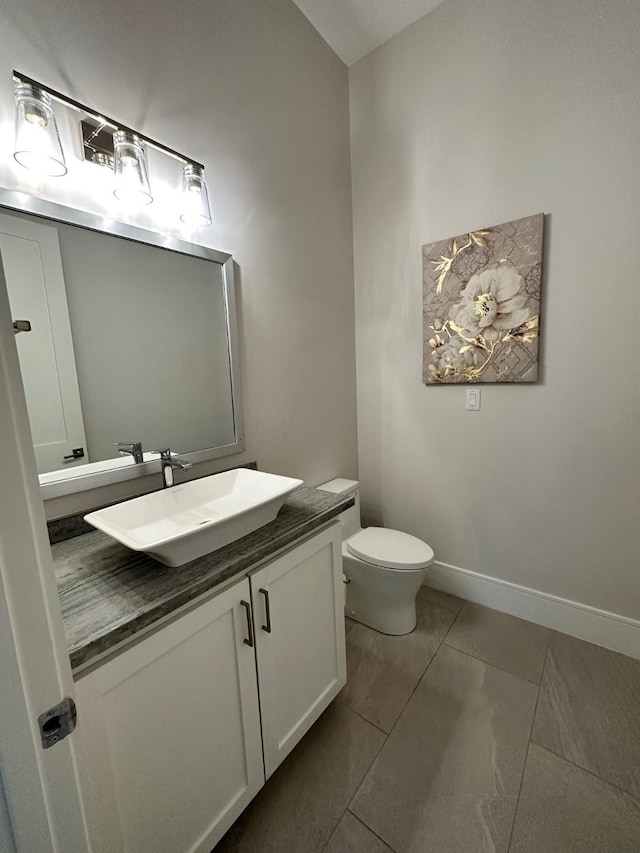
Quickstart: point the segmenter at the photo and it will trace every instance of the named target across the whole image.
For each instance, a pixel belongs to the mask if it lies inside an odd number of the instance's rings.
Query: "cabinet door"
[[[345,643],[340,526],[336,524],[251,575],[251,584],[254,607],[259,686],[262,718],[265,773],[268,778],[337,694],[346,681]]]
[[[250,602],[249,583],[246,579],[135,645],[77,682],[78,732],[83,740],[93,784],[105,852],[132,853],[208,853],[264,783],[254,652],[244,641],[248,635],[247,612],[241,601]]]

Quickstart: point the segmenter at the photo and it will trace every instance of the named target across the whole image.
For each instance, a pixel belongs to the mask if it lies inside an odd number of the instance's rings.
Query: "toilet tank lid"
[[[402,570],[415,570],[428,567],[433,562],[434,554],[430,546],[418,538],[400,531],[377,527],[369,527],[357,533],[346,541],[347,549],[355,556],[367,562],[384,567]]]
[[[358,490],[359,485],[358,481],[341,478],[337,478],[315,487],[318,489],[340,495],[353,493]]]

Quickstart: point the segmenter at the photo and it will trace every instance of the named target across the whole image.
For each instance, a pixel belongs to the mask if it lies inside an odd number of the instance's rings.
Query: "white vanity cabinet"
[[[346,680],[339,524],[333,524],[144,638],[77,680],[78,725],[91,781],[99,849],[107,853],[208,853],[255,795],[271,773],[331,701]]]
[[[256,653],[261,710],[265,773],[268,778],[346,683],[344,616],[340,527],[328,529],[250,575],[256,632]]]
[[[245,602],[250,605],[249,581],[245,579],[110,660],[75,683],[79,733],[86,754],[104,853],[209,851],[264,783],[254,652],[244,641],[248,636]]]

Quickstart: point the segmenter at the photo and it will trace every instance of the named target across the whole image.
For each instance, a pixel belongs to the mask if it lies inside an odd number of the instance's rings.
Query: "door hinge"
[[[39,716],[38,720],[43,750],[47,749],[66,737],[75,729],[77,720],[77,712],[75,703],[72,698],[65,697],[58,705],[54,706]]]

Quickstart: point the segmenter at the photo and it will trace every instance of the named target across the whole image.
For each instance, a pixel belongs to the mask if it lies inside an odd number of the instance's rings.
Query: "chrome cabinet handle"
[[[254,646],[254,639],[252,622],[251,617],[251,609],[250,605],[247,601],[241,600],[241,604],[246,610],[248,637],[243,640],[244,643],[253,648]]]
[[[259,591],[264,596],[265,602],[266,624],[261,626],[265,632],[271,633],[271,623],[270,608],[269,593],[265,588],[260,588]]]

